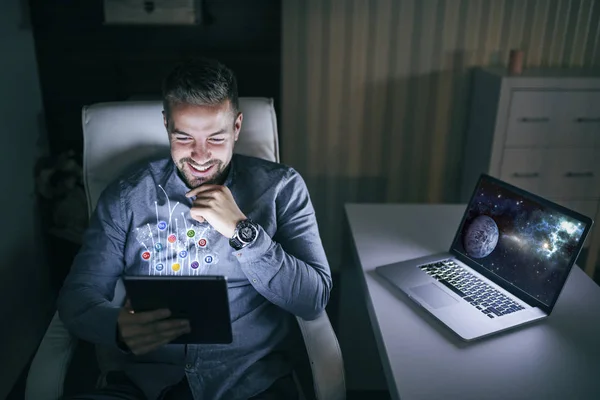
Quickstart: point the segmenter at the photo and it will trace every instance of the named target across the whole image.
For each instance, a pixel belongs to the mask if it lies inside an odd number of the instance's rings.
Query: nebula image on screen
[[[578,248],[580,240],[586,227],[582,222],[513,192],[487,179],[482,179],[467,209],[467,214],[453,248],[486,269],[502,278],[545,304],[550,305],[558,294],[561,284],[569,270],[570,262]]]

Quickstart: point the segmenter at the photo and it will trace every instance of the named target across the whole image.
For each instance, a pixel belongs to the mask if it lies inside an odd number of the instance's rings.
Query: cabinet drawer
[[[594,199],[600,197],[600,149],[562,149],[505,149],[502,162],[500,174],[501,179],[523,189],[547,198],[580,199]]]
[[[553,131],[557,125],[556,114],[553,112],[555,108],[555,104],[560,96],[560,93],[549,91],[514,91],[511,96],[505,146],[510,147],[519,147],[540,146],[550,144],[550,138],[555,135]]]
[[[600,197],[600,150],[590,149],[549,149],[544,151],[544,165],[548,165],[548,186],[544,190],[548,195],[563,198],[583,199]]]
[[[560,99],[560,103],[555,113],[558,117],[557,126],[552,132],[551,141],[550,146],[594,147],[600,147],[600,92],[596,91],[572,91],[568,92],[564,92]]]
[[[540,149],[505,149],[503,156],[500,174],[500,179],[537,195],[544,196],[547,186],[547,179],[544,162],[544,150]]]

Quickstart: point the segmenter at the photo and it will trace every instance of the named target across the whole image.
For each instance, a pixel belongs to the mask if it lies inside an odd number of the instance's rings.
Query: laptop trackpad
[[[418,297],[418,298],[426,303],[431,307],[435,309],[443,307],[457,303],[458,301],[446,293],[434,283],[430,283],[424,285],[412,287],[413,288],[408,289]]]

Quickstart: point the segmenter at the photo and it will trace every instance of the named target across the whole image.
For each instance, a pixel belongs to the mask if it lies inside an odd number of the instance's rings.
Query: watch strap
[[[244,247],[242,242],[237,239],[237,237],[232,237],[234,238],[229,239],[229,242],[230,246],[236,250],[239,250],[243,248]]]

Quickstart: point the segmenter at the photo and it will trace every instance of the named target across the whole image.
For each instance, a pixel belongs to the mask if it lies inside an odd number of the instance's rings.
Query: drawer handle
[[[518,178],[535,178],[539,177],[539,173],[535,172],[531,173],[513,173],[513,177]]]
[[[577,118],[574,120],[578,123],[600,123],[600,118],[591,118],[579,117],[581,118]]]
[[[521,122],[528,123],[542,123],[549,122],[550,119],[546,117],[524,117],[518,120]]]
[[[594,173],[590,171],[585,171],[587,172],[567,172],[565,175],[565,177],[570,178],[589,178],[594,176]]]

